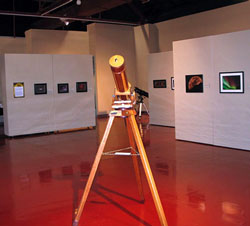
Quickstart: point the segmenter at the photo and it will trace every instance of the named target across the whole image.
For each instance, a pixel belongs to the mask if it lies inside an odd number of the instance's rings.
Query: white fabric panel
[[[214,144],[217,145],[250,150],[250,91],[249,93],[250,85],[250,63],[249,65],[250,57],[250,30],[246,31],[238,32],[215,36],[213,38],[213,51],[215,83],[216,90],[214,91],[216,95],[214,99],[215,101],[214,108]],[[232,72],[234,71],[244,71],[244,76],[245,92],[242,94],[220,94],[218,89],[219,85],[219,72]]]
[[[36,54],[32,55],[24,54],[6,54],[5,57],[6,95],[7,105],[3,108],[7,107],[7,118],[8,122],[4,125],[6,135],[11,136],[43,132],[53,130],[53,95],[52,64],[52,56],[48,55],[40,55]],[[14,98],[13,93],[13,82],[24,82],[25,96],[24,98]],[[34,95],[34,83],[47,83],[48,95]]]
[[[0,55],[0,83],[1,89],[0,93],[1,97],[1,101],[2,107],[5,106],[6,106],[6,88],[5,83],[6,85],[5,70],[5,59],[4,55]],[[7,113],[6,108],[3,108],[3,116],[4,114],[7,119]],[[8,126],[8,122],[6,119],[6,125],[4,126]],[[2,119],[4,122],[4,119],[2,115]]]
[[[86,55],[53,55],[53,69],[54,79],[55,101],[55,127],[59,130],[84,127],[89,126],[95,126],[95,111],[94,92],[93,67],[92,56]],[[69,93],[57,94],[57,83],[69,83]],[[84,92],[76,93],[76,82],[87,82],[88,88],[88,92]]]
[[[249,63],[250,57],[250,30],[194,39],[174,42],[174,62],[175,84],[176,88],[175,95],[176,138],[180,139],[229,147],[250,150],[250,107],[249,103],[250,95],[250,79],[249,75],[250,71],[250,67]],[[245,92],[241,94],[231,94],[219,93],[219,72],[232,72],[235,71],[244,71],[244,82]],[[203,74],[204,84],[204,93],[185,93],[185,74]]]
[[[174,109],[174,90],[171,90],[171,77],[174,77],[173,72],[173,51],[168,51],[170,52],[166,52],[150,54],[148,58],[148,68],[149,74],[148,72],[149,78],[148,80],[149,84],[149,104],[150,120],[150,124],[160,125],[167,126],[175,126]],[[153,88],[153,80],[161,80],[163,79],[167,80],[167,88]]]
[[[213,133],[212,110],[212,105],[213,101],[211,98],[212,93],[214,90],[211,83],[212,68],[211,55],[211,41],[209,37],[196,39],[174,42],[173,46],[174,50],[174,63],[175,85],[175,115],[176,135],[176,139],[192,141],[203,143],[213,143]],[[185,75],[193,75],[196,74],[203,74],[203,93],[186,93],[186,80]]]
[[[91,126],[95,126],[95,111],[94,92],[93,67],[92,56],[88,55],[57,55],[35,54],[4,54],[4,61],[5,70],[2,74],[3,86],[3,95],[5,134],[11,136],[53,131],[65,129],[70,129]],[[25,94],[25,98],[13,98],[13,82],[24,82]],[[47,83],[47,95],[34,95],[34,83]],[[88,84],[88,93],[76,93],[76,82],[84,82],[85,80]],[[57,94],[57,83],[69,83],[69,94]]]

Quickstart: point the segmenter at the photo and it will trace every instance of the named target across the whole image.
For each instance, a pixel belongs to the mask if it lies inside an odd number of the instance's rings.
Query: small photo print
[[[238,72],[221,72],[219,73],[220,79],[220,93],[244,93],[244,72],[242,71]]]
[[[167,88],[167,84],[166,80],[153,80],[153,88]]]
[[[38,84],[34,84],[34,91],[35,95],[38,95],[47,94],[47,83],[40,83]]]
[[[76,92],[87,92],[87,82],[76,82]]]
[[[62,83],[58,84],[58,93],[69,93],[69,87],[68,83]]]
[[[186,93],[203,93],[203,76],[202,74],[199,74],[195,75],[186,75]]]

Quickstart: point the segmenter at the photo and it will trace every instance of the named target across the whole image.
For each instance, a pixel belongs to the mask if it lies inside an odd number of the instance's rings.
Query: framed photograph
[[[37,95],[47,94],[47,83],[37,83],[39,84],[34,84],[34,94]]]
[[[87,92],[87,82],[76,82],[76,92]]]
[[[61,84],[57,84],[58,88],[58,93],[69,93],[69,87],[68,83],[59,83]]]
[[[167,84],[166,80],[153,80],[153,88],[167,88]]]
[[[15,82],[17,83],[13,83],[13,94],[14,98],[24,98],[25,94],[24,87],[24,82]]]
[[[198,74],[194,75],[186,75],[186,93],[203,93],[203,75],[201,74]]]
[[[171,77],[171,90],[174,90],[175,89],[174,78],[175,77]]]
[[[244,93],[244,72],[242,71],[238,71],[240,72],[221,72],[219,73],[220,81],[220,93]]]

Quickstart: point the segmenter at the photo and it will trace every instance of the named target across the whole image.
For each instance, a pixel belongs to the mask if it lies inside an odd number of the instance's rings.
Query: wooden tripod
[[[75,218],[72,226],[78,226],[79,221],[91,187],[102,155],[109,135],[111,130],[112,125],[115,117],[124,117],[126,121],[126,125],[127,127],[130,144],[133,149],[136,145],[141,158],[142,163],[151,192],[156,209],[160,220],[161,226],[168,226],[167,222],[158,192],[155,183],[144,147],[139,131],[135,118],[135,114],[136,114],[134,110],[119,110],[117,111],[113,111],[110,113],[108,123],[101,142],[98,149],[91,171],[88,180]],[[133,161],[136,174],[136,178],[138,185],[141,200],[145,200],[144,199],[140,177],[139,168],[137,160],[137,157],[132,155],[133,157]],[[132,154],[134,153],[131,149]]]

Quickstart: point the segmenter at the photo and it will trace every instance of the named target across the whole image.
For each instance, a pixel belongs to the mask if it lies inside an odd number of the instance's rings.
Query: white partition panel
[[[218,145],[250,150],[250,62],[250,30],[246,31],[232,33],[216,36],[213,37],[213,54],[214,64],[215,86],[216,88],[214,102],[214,144]],[[218,77],[220,72],[226,72],[240,71],[244,71],[244,86],[245,90],[244,93],[234,94],[222,94],[218,93],[219,81]]]
[[[95,125],[95,115],[94,90],[93,67],[92,56],[86,55],[53,55],[53,69],[54,79],[55,101],[55,127],[60,130],[73,128],[77,128]],[[69,93],[57,93],[57,83],[69,83]],[[88,92],[76,92],[76,82],[87,82]]]
[[[24,54],[6,54],[5,56],[5,84],[4,84],[6,92],[2,95],[5,100],[4,109],[4,127],[6,135],[11,136],[43,132],[48,131],[52,131],[54,127],[53,122],[53,88],[52,67],[52,55],[40,55],[36,54],[32,55]],[[13,83],[17,82],[24,82],[24,98],[14,98],[13,91]],[[47,83],[48,95],[34,95],[34,83]]]
[[[250,98],[250,63],[250,30],[244,31],[181,41],[174,42],[174,69],[176,85],[175,100],[176,138],[179,139],[223,146],[228,147],[250,150],[250,106],[249,102]],[[219,72],[234,72],[237,71],[244,71],[244,93],[220,93],[219,86]],[[186,93],[185,88],[185,74],[203,74],[204,86],[204,93]]]
[[[95,126],[95,111],[94,92],[93,67],[92,56],[88,55],[57,55],[35,54],[6,54],[1,57],[1,71],[2,89],[4,113],[5,135],[12,136],[52,131],[85,127],[90,126]],[[13,83],[23,82],[25,95],[23,98],[14,98],[13,91]],[[35,95],[34,90],[34,83],[47,83],[47,94]],[[65,94],[57,94],[57,83],[69,83],[69,93]],[[88,86],[88,92],[76,93],[76,82],[87,82]]]
[[[174,111],[174,90],[171,90],[171,77],[174,77],[173,72],[173,51],[168,51],[170,52],[166,52],[150,54],[148,58],[148,71],[149,80],[148,78],[149,90],[149,102],[150,120],[150,124],[160,125],[167,126],[175,126]],[[167,84],[167,88],[153,88],[153,80],[166,80]]]
[[[212,102],[211,95],[213,92],[211,85],[211,76],[213,72],[211,65],[211,48],[210,37],[205,37],[207,38],[194,39],[176,42],[174,44],[174,62],[175,84],[175,106],[176,138],[191,141],[205,143],[213,143],[213,133],[212,110]],[[197,74],[203,74],[203,93],[186,93],[186,75],[195,75]]]

